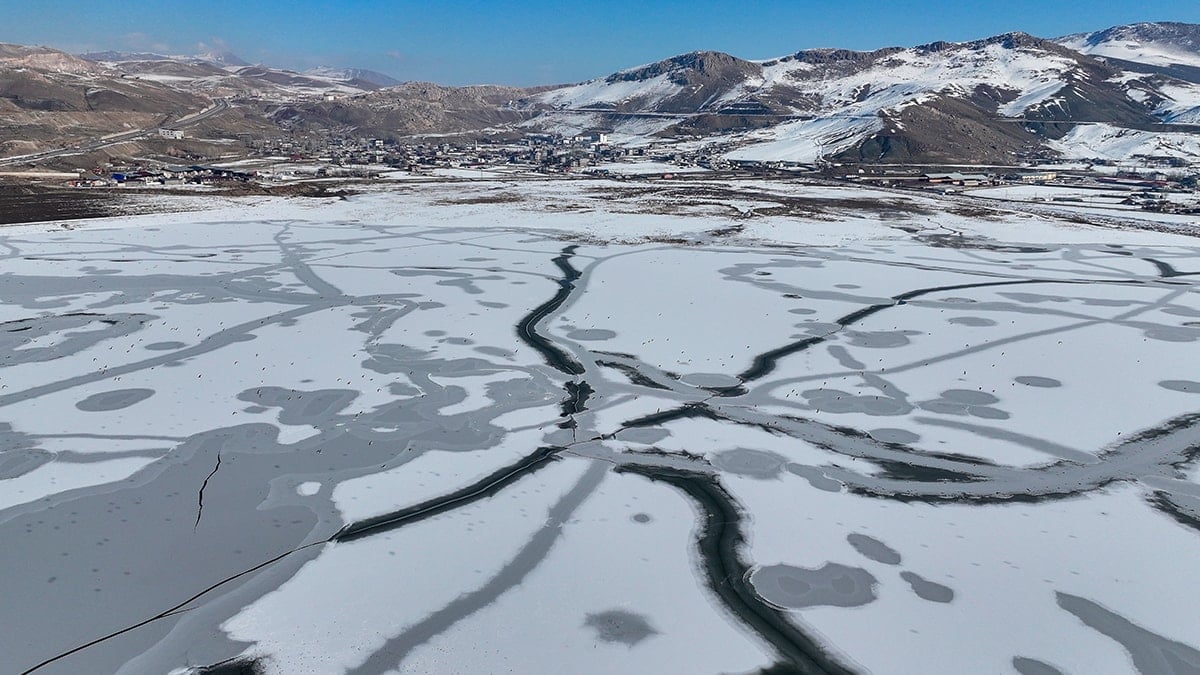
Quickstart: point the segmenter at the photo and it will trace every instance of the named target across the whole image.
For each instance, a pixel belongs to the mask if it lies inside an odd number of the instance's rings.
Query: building
[[[184,134],[182,130],[161,128],[158,131],[159,136],[163,138],[179,140],[184,138]]]
[[[933,184],[950,184],[960,186],[975,186],[992,183],[991,177],[985,174],[970,174],[964,173],[952,172],[950,173],[927,173],[922,176],[923,181]]]
[[[1035,172],[1037,173],[1022,174],[1020,177],[1020,181],[1024,183],[1042,183],[1054,180],[1057,178],[1057,174],[1053,172]]]

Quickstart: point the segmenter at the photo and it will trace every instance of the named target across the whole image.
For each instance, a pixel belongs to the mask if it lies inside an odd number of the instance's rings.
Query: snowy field
[[[932,198],[794,183],[697,181],[634,187],[601,181],[492,181],[390,186],[346,199],[258,199],[201,212],[91,221],[70,232],[53,223],[0,229],[0,577],[0,671],[29,673],[234,673],[449,673],[1181,673],[1200,672],[1200,350],[1200,238],[1093,226],[1028,214],[956,212]]]

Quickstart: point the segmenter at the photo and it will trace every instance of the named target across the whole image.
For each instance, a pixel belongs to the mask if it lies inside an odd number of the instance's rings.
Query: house
[[[993,182],[991,177],[985,174],[970,174],[955,172],[949,173],[931,173],[923,174],[922,181],[934,184],[948,184],[960,186],[976,186]]]
[[[1022,174],[1020,175],[1019,180],[1023,183],[1042,183],[1054,180],[1057,178],[1057,174],[1053,172],[1034,172],[1036,173]]]

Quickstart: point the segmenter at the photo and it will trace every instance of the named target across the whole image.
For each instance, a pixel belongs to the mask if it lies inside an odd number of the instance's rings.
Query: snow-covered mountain
[[[353,68],[318,67],[302,71],[304,75],[332,80],[349,81],[359,81],[371,83],[381,88],[400,85],[401,81],[379,72],[367,69]]]
[[[252,65],[227,49],[213,48],[205,51],[195,56],[196,59],[223,66],[242,67]]]
[[[1100,31],[1066,36],[1056,40],[1061,44],[1080,53],[1160,66],[1186,65],[1200,68],[1200,26],[1192,24],[1160,22],[1156,23],[1140,23],[1114,27]]]
[[[1200,123],[1200,86],[1162,66],[1175,66],[1162,58],[1152,67],[1129,69],[1116,60],[1098,58],[1062,44],[1019,32],[966,43],[939,42],[910,48],[890,48],[867,52],[827,49],[809,50],[767,61],[748,61],[716,52],[690,53],[541,94],[529,101],[551,109],[544,116],[566,128],[610,125],[619,137],[624,127],[636,134],[670,135],[716,133],[742,145],[729,158],[809,162],[822,155],[869,161],[917,159],[1000,162],[1027,155],[1103,149],[1105,132],[1076,133],[1082,123],[1097,123],[1116,130],[1187,132],[1179,129],[1157,129],[1160,124]],[[1186,36],[1200,33],[1196,26],[1140,24],[1134,34],[1144,35],[1160,57],[1168,46],[1200,64],[1200,53]],[[1111,43],[1122,31],[1111,28],[1096,45]],[[1071,142],[1076,137],[1089,139],[1087,144]],[[1110,150],[1130,145],[1123,140]]]
[[[170,61],[188,63],[206,63],[221,67],[243,67],[251,64],[235,54],[227,50],[207,50],[201,53],[193,55],[172,55],[149,52],[126,52],[109,50],[79,54],[80,58],[96,62],[115,64],[134,62],[147,62]]]
[[[275,99],[326,94],[355,95],[400,83],[386,75],[367,70],[351,68],[316,68],[302,73],[263,65],[252,65],[229,51],[212,50],[198,55],[170,55],[108,51],[83,54],[82,58],[135,79],[158,82],[170,86],[221,96],[247,96]]]

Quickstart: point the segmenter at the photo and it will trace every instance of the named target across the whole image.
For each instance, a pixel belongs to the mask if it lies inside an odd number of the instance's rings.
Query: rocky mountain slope
[[[5,121],[0,127],[0,154],[7,156],[40,150],[53,143],[65,145],[75,141],[130,129],[154,126],[173,116],[181,116],[204,107],[208,101],[185,91],[122,77],[93,62],[47,48],[0,45],[0,113]]]
[[[215,52],[194,56],[172,56],[144,53],[109,52],[86,53],[82,57],[101,67],[127,78],[161,83],[173,88],[189,90],[209,96],[240,97],[283,101],[308,96],[359,94],[400,83],[383,74],[359,69],[314,68],[304,73],[252,64],[229,52]]]
[[[410,82],[350,98],[331,101],[303,101],[269,106],[266,111],[272,121],[289,129],[304,131],[331,129],[352,133],[386,136],[396,135],[445,134],[477,132],[495,135],[537,116],[537,110],[516,107],[513,102],[530,94],[530,89],[495,86],[446,87],[430,83]]]

